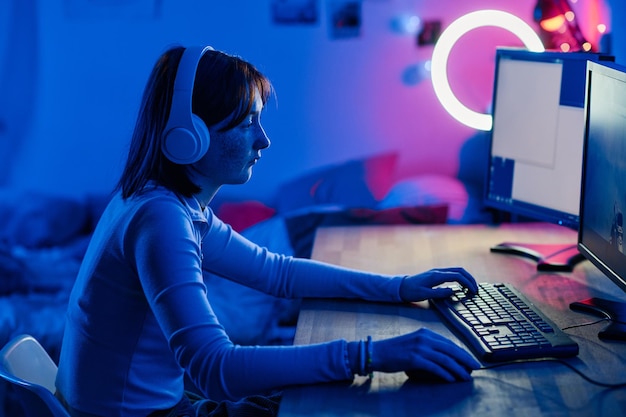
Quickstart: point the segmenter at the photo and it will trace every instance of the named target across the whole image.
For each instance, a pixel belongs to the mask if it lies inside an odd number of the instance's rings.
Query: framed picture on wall
[[[327,5],[328,11],[328,16],[329,34],[332,39],[342,39],[359,37],[361,33],[361,24],[362,20],[361,11],[361,0],[330,0]]]
[[[271,5],[271,13],[273,22],[277,24],[310,24],[317,23],[318,19],[318,0],[272,0]]]

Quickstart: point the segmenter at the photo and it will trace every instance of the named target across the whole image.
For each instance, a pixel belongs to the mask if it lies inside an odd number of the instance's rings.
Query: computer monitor
[[[486,207],[494,209],[496,214],[514,218],[549,222],[578,230],[583,141],[586,65],[588,61],[612,61],[613,57],[596,53],[532,52],[525,50],[500,48],[496,52],[496,59],[492,110],[493,126],[491,131],[484,201]],[[495,246],[490,250],[527,256],[536,259],[540,270],[570,270],[581,258],[574,238],[570,244],[555,244],[504,242]]]
[[[583,155],[581,201],[579,215],[578,248],[581,254],[592,263],[626,293],[626,255],[623,244],[623,215],[626,208],[626,68],[615,64],[589,62],[587,66],[587,80],[585,110],[584,151]],[[572,309],[592,312],[612,318],[612,324],[599,333],[601,338],[626,340],[626,303],[605,299],[593,298],[571,304]]]

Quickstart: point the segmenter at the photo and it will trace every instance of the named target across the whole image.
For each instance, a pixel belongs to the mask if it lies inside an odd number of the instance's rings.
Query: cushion
[[[54,246],[64,244],[70,240],[79,236],[85,231],[89,215],[84,201],[74,198],[32,191],[15,194],[11,199],[5,201],[0,210],[3,214],[0,223],[1,236],[10,244],[29,248]]]
[[[396,163],[398,155],[394,153],[386,153],[328,166],[309,172],[283,184],[278,191],[277,211],[282,214],[289,214],[296,210],[312,206],[323,205],[337,205],[343,207],[355,207],[374,208],[379,200],[387,194],[394,180]]]
[[[448,222],[459,222],[463,217],[468,204],[468,193],[465,186],[462,181],[457,178],[450,176],[435,174],[425,174],[402,180],[394,184],[386,196],[382,199],[378,205],[378,209],[386,209],[396,207],[423,205],[434,205],[443,204],[448,206]]]
[[[251,201],[231,202],[223,202],[216,211],[216,215],[223,221],[229,224],[236,231],[240,232],[254,225],[270,218],[275,214],[276,210],[266,205],[259,201],[249,200]]]

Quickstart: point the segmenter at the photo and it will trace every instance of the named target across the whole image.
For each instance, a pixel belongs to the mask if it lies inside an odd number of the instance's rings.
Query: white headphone
[[[169,160],[177,164],[194,164],[208,151],[210,140],[209,130],[203,120],[198,116],[192,113],[192,99],[194,83],[198,63],[206,51],[214,49],[209,46],[203,47],[188,47],[184,51],[177,69],[169,117],[164,132],[162,143],[162,151]]]

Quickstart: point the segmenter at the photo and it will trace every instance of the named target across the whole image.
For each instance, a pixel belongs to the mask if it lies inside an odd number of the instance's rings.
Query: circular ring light
[[[481,10],[464,15],[452,23],[440,36],[433,50],[431,68],[431,77],[435,93],[443,107],[456,119],[467,126],[481,130],[489,131],[492,127],[492,115],[479,113],[468,108],[457,99],[450,87],[447,75],[447,63],[449,55],[455,43],[466,33],[479,27],[492,26],[499,27],[509,31],[518,37],[524,44],[528,50],[535,52],[543,52],[545,49],[539,37],[531,27],[521,19],[509,13],[496,10]]]

